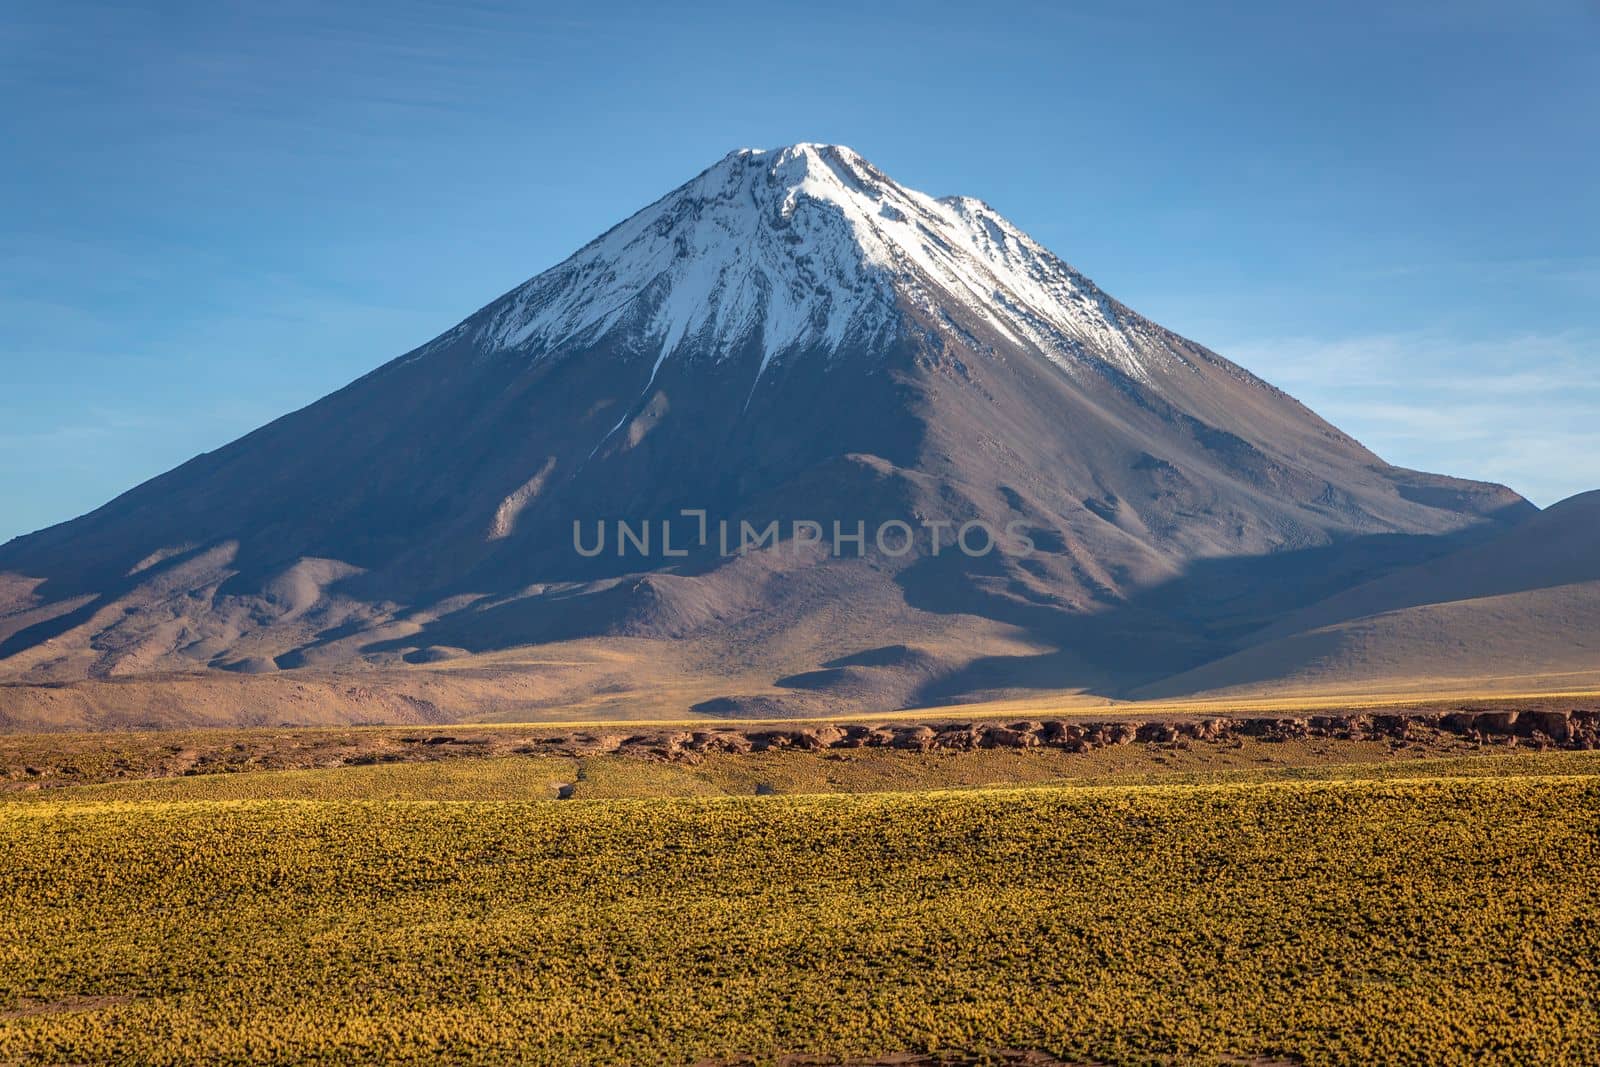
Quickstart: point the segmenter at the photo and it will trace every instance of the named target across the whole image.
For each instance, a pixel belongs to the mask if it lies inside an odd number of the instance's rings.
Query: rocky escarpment
[[[721,727],[703,730],[662,730],[633,733],[580,732],[549,736],[522,747],[521,751],[580,755],[610,753],[690,763],[708,754],[736,754],[786,750],[809,751],[884,748],[918,752],[1048,748],[1079,752],[1119,745],[1221,743],[1247,739],[1269,742],[1315,739],[1409,743],[1450,737],[1488,745],[1600,749],[1600,709],[1540,710],[1325,714],[1296,717],[1219,717],[1150,721],[1023,720],[1006,723],[976,722],[889,723],[876,725],[827,723],[781,728]]]
[[[1162,750],[1302,741],[1378,742],[1419,755],[1517,747],[1600,750],[1600,707],[1568,708],[1545,704],[1515,709],[1439,709],[1395,711],[1348,711],[1316,715],[958,721],[827,722],[680,727],[565,729],[549,726],[482,726],[419,730],[417,726],[69,734],[0,735],[0,791],[38,789],[109,781],[537,755],[572,757],[610,756],[692,765],[708,758],[786,752],[842,755],[849,750],[879,750],[911,754],[995,750],[1083,753],[1122,745]]]

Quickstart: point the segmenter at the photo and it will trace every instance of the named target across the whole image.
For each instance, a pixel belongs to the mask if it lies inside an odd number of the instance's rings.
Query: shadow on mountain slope
[[[1261,556],[1195,560],[1179,576],[1091,613],[1075,613],[1017,595],[998,562],[992,566],[991,581],[960,580],[957,561],[945,558],[926,559],[897,576],[908,604],[928,612],[977,614],[1019,627],[1029,639],[1053,650],[1035,655],[980,657],[960,669],[929,682],[915,693],[915,703],[932,705],[1033,690],[1083,689],[1107,697],[1125,697],[1133,690],[1236,652],[1253,634],[1285,614],[1313,605],[1343,590],[1422,564],[1488,538],[1492,529],[1453,535],[1376,535],[1344,539],[1328,545]]]

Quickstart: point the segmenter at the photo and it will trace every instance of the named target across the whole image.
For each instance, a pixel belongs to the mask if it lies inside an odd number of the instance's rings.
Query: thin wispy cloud
[[[1600,485],[1600,428],[1594,416],[1600,409],[1600,334],[1579,330],[1464,339],[1436,331],[1397,332],[1324,339],[1300,337],[1240,341],[1224,349],[1228,355],[1293,394],[1390,461],[1406,466],[1504,482],[1543,506]]]

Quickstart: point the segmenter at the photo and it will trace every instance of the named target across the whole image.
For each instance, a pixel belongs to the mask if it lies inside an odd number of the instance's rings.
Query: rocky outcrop
[[[982,750],[1085,752],[1116,746],[1175,748],[1300,741],[1371,742],[1458,755],[1473,745],[1491,751],[1504,747],[1600,749],[1600,706],[1567,709],[1545,699],[1519,708],[1436,708],[1278,716],[1021,720],[1006,722],[954,720],[769,724],[688,724],[677,727],[599,727],[567,730],[549,726],[461,727],[423,731],[413,728],[188,731],[180,735],[155,731],[113,735],[79,734],[0,735],[0,792],[132,779],[530,755],[585,757],[615,754],[645,760],[691,763],[708,758],[771,752],[833,753],[868,748],[912,754]],[[115,736],[116,759],[105,759],[102,745]]]
[[[1229,742],[1242,739],[1270,742],[1316,739],[1405,742],[1452,737],[1482,744],[1589,749],[1600,748],[1600,709],[1360,713],[1273,717],[1220,717],[1145,721],[1029,720],[1005,723],[959,722],[800,725],[784,728],[742,728],[730,726],[698,731],[668,730],[613,738],[609,749],[593,734],[553,735],[528,745],[524,750],[579,755],[603,750],[649,758],[691,762],[706,754],[786,750],[813,751],[874,747],[919,752],[1051,748],[1077,752],[1128,744],[1171,745]]]

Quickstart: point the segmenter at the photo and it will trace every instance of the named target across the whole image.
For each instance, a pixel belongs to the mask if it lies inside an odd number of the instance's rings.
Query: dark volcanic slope
[[[703,670],[833,671],[788,688],[897,703],[1015,687],[1123,689],[1225,654],[1262,621],[1403,563],[1416,563],[1534,510],[1510,489],[1393,468],[1280,391],[1125,308],[975,199],[932,199],[900,186],[848,149],[806,145],[734,155],[432,342],[320,401],[137,488],[88,515],[0,547],[0,673],[29,680],[223,667],[260,672],[309,665],[388,664],[607,633],[679,639]],[[573,523],[671,518],[688,507],[737,523],[906,521],[918,534],[909,554],[843,558],[789,541],[733,560],[696,543],[685,557],[607,551],[590,559],[573,550]],[[928,521],[1028,532],[1038,551],[974,558],[933,547]],[[983,658],[951,633],[1025,642],[1036,654]],[[903,663],[871,655],[904,644]],[[697,529],[679,517],[675,545]]]

